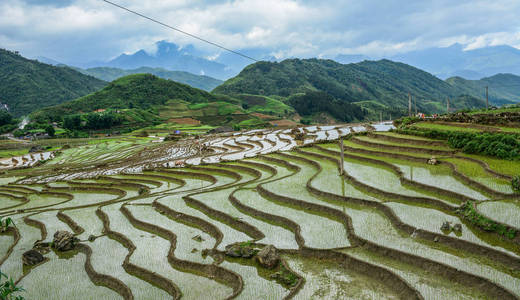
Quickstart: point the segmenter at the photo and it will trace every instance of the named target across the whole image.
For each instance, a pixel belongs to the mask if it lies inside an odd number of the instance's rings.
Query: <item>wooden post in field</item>
[[[411,116],[412,112],[411,114],[412,104],[411,98],[411,94],[410,91],[408,95],[409,101],[409,117],[411,117]]]
[[[448,96],[447,101],[447,112],[449,115],[450,109],[450,99]]]
[[[343,139],[341,136],[339,140],[340,154],[340,176],[343,175],[344,171],[344,154],[343,143]]]
[[[382,116],[382,112],[380,112],[380,120],[381,124],[383,121]]]

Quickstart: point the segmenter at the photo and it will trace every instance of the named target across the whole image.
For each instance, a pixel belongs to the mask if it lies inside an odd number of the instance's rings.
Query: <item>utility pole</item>
[[[411,117],[412,102],[411,99],[411,95],[410,91],[408,95],[409,101],[409,117]]]
[[[343,143],[343,139],[341,136],[339,140],[340,154],[340,176],[342,176],[344,172],[344,154]]]
[[[380,120],[381,124],[383,121],[382,116],[382,112],[380,112]]]
[[[416,96],[414,96],[414,102],[415,110],[415,114],[416,116],[418,112],[417,109],[416,100]]]
[[[447,112],[449,115],[450,109],[450,99],[448,96],[447,101]]]
[[[486,86],[486,110],[490,109],[489,108],[488,93],[488,86]]]

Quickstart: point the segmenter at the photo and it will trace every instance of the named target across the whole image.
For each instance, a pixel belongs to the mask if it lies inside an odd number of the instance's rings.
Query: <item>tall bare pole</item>
[[[412,107],[411,94],[410,91],[408,95],[409,101],[409,117],[411,117],[412,113],[411,114]]]
[[[450,99],[448,96],[447,101],[447,112],[449,115],[450,109]]]
[[[416,116],[418,112],[417,109],[417,105],[416,100],[417,102],[416,96],[414,96],[414,102],[415,110],[415,114]]]
[[[343,139],[341,136],[339,140],[340,154],[340,176],[343,175],[344,171],[344,154],[343,143]]]
[[[381,124],[383,121],[382,116],[382,112],[380,112],[380,120]]]
[[[486,109],[489,109],[488,93],[488,86],[486,86]]]

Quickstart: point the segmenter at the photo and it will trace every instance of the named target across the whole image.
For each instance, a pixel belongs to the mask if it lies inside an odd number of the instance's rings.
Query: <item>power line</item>
[[[213,42],[207,40],[179,29],[142,14],[135,11],[129,9],[125,7],[112,2],[105,0],[101,0],[103,1],[114,6],[139,16],[166,27],[199,40],[217,47],[230,52],[234,54],[238,55],[256,62],[260,61],[256,59],[236,51],[230,49]]]

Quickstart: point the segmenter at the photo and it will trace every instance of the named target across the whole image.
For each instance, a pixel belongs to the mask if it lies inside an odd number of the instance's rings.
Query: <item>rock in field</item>
[[[236,244],[231,244],[225,247],[226,251],[227,252],[225,252],[227,256],[239,258],[239,257],[244,258],[250,258],[254,256],[255,254],[255,249],[249,245],[248,244],[238,243],[234,243]]]
[[[54,234],[53,245],[53,246],[56,250],[61,251],[66,251],[74,249],[79,240],[71,233],[67,231],[58,231]]]
[[[277,252],[276,248],[272,245],[268,245],[265,247],[259,252],[258,253],[256,257],[259,263],[264,267],[269,268],[273,268],[277,266],[280,260],[280,257]]]
[[[462,226],[459,222],[458,224],[455,224],[452,229],[453,229],[454,232],[461,233],[462,231]]]
[[[24,265],[31,266],[35,265],[43,261],[44,259],[43,255],[39,252],[33,249],[30,250],[25,252],[22,256],[22,261]]]
[[[443,231],[449,231],[451,230],[451,226],[450,222],[447,221],[443,222],[443,223],[440,229]]]

